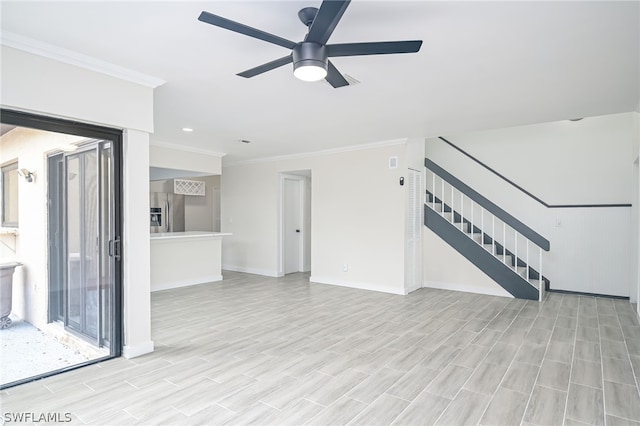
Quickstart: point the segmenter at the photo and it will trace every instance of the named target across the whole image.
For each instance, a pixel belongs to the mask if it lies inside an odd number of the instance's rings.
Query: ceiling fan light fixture
[[[325,46],[311,42],[302,42],[293,49],[293,58],[294,76],[300,80],[312,82],[324,79],[327,75],[328,62],[328,58]]]
[[[310,65],[301,65],[297,64],[299,65],[294,65],[294,76],[300,80],[310,82],[317,81],[321,80],[325,78],[327,74],[326,68],[314,64]]]

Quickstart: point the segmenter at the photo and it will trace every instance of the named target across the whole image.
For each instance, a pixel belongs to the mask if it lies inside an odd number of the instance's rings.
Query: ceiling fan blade
[[[411,41],[400,41],[378,42],[351,43],[326,45],[328,57],[350,56],[369,55],[391,54],[404,53],[414,53],[419,51],[422,44],[422,40],[415,40]]]
[[[210,13],[205,11],[203,11],[198,18],[200,21],[219,27],[242,34],[281,46],[289,49],[293,49],[297,43],[245,25]]]
[[[292,54],[286,56],[250,69],[237,74],[239,76],[247,78],[250,78],[263,73],[274,69],[292,62]]]
[[[334,0],[324,0],[320,7],[305,39],[305,41],[314,42],[325,45],[341,18],[349,4],[351,0],[342,0],[338,1]]]
[[[328,66],[327,75],[324,79],[328,82],[335,88],[337,88],[350,85],[344,77],[337,69],[332,63],[331,61],[328,61]]]

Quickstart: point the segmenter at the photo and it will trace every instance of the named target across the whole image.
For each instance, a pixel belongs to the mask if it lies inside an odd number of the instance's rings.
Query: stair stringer
[[[480,245],[471,239],[436,212],[427,206],[424,207],[424,224],[453,248],[477,267],[514,297],[523,299],[536,300],[540,299],[538,290],[528,283],[510,268],[495,257]]]

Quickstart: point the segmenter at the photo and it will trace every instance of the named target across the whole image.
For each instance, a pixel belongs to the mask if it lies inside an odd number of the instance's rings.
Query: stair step
[[[538,280],[534,279],[528,279],[529,284],[530,284],[537,289],[539,289],[540,282]],[[544,289],[544,281],[542,284],[542,285]]]
[[[460,229],[462,229],[461,226],[464,225],[460,222],[452,222],[452,215],[455,213],[451,212],[445,212],[441,214],[445,219],[449,223],[454,225]]]
[[[437,212],[442,212],[442,203],[438,202],[428,202],[427,205],[431,208]]]
[[[476,233],[470,234],[472,233],[467,233],[468,236],[476,242],[480,244],[482,243],[483,235],[482,233]]]
[[[437,212],[430,206],[425,211],[425,225],[437,234],[446,242],[453,247],[515,297],[532,300],[540,300],[541,294],[538,290],[538,281],[533,279],[525,279],[524,276],[516,277],[517,272],[526,275],[527,268],[523,266],[516,267],[512,266],[516,260],[514,254],[495,254],[497,250],[502,251],[502,246],[496,241],[492,244],[484,244],[491,240],[492,236],[484,233],[478,229],[477,225],[472,228],[470,223],[466,222],[457,212]],[[454,217],[465,222],[454,224],[460,229],[466,229],[465,235],[451,230],[450,226]],[[445,209],[449,209],[446,203],[441,205]],[[469,239],[473,240],[477,244],[469,244]],[[503,263],[506,268],[499,266],[498,262]],[[523,265],[522,260],[518,260],[519,265]],[[511,272],[507,271],[507,267]]]
[[[497,253],[494,251],[492,252],[493,248],[493,244],[483,244],[483,247],[488,251],[492,253],[498,260],[503,261],[503,257],[505,258],[503,263],[505,263],[509,266],[512,267],[513,261],[513,255],[511,254],[506,254],[504,257],[502,253]],[[496,250],[497,252],[497,248],[496,246]]]
[[[517,266],[515,270],[521,277],[526,278],[527,267],[521,266]]]

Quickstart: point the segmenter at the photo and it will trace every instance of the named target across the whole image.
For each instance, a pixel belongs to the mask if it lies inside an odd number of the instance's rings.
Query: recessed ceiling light
[[[193,132],[193,129],[191,128],[185,127],[181,129],[185,132]]]

